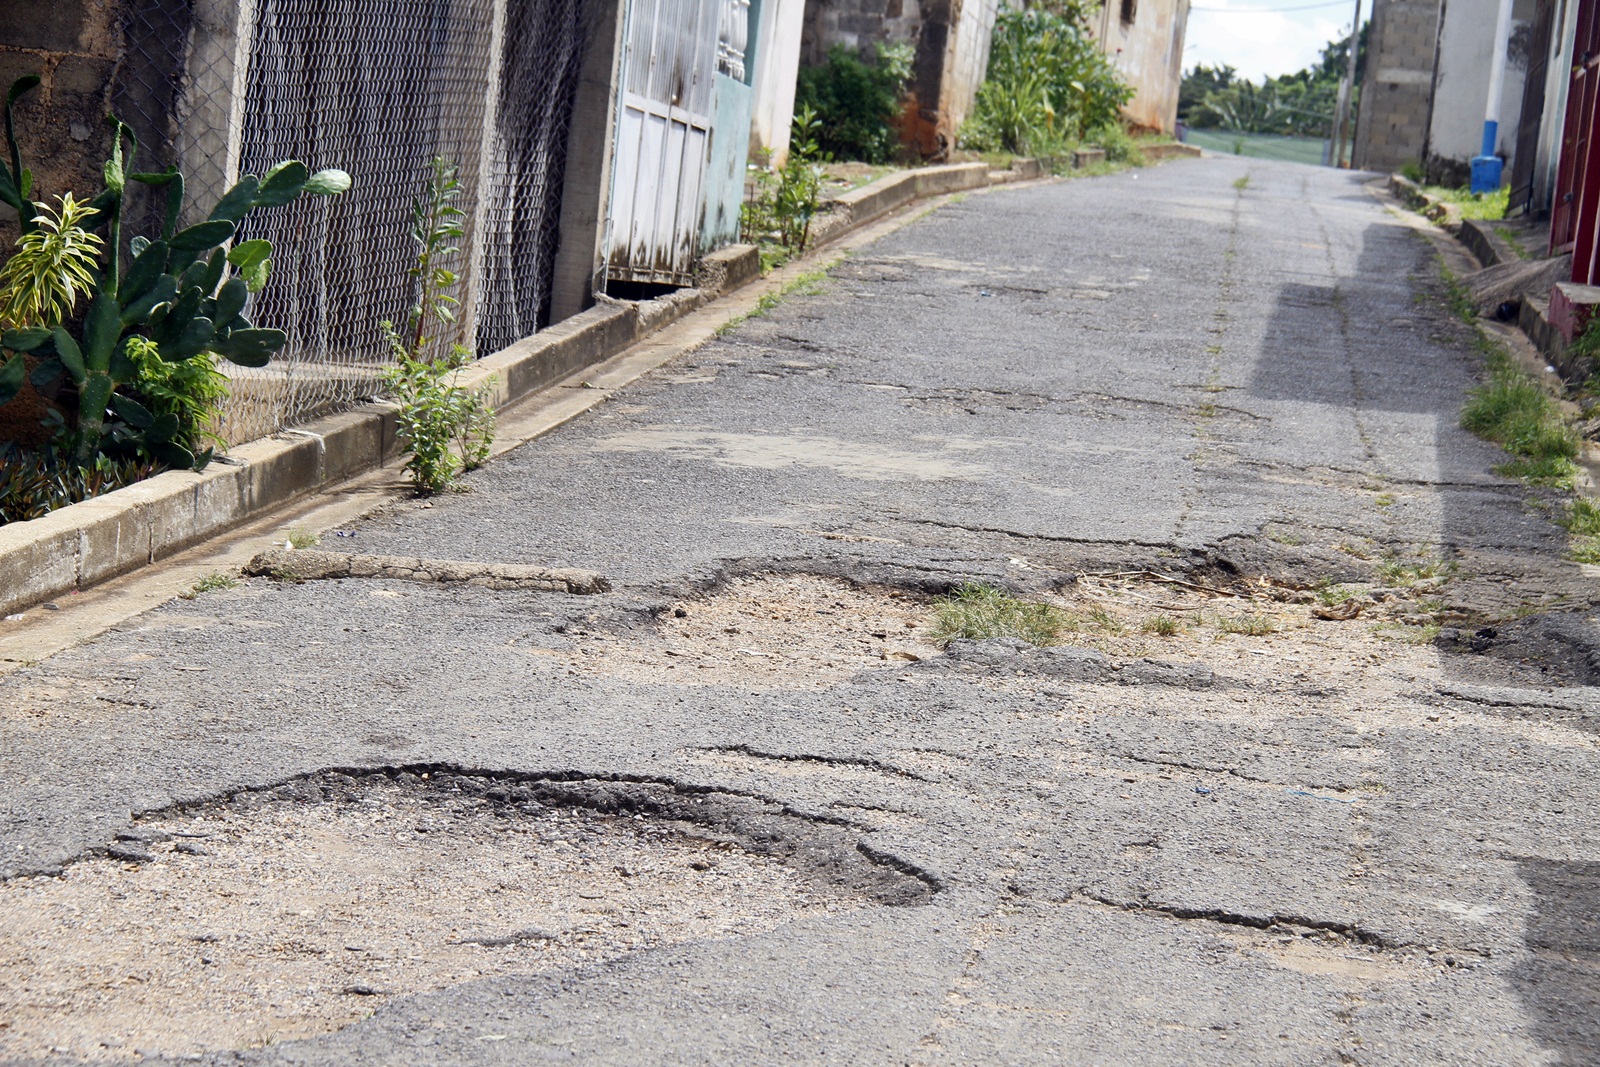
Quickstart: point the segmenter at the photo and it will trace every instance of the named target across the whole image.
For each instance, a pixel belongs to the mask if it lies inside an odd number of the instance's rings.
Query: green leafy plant
[[[140,481],[159,469],[156,463],[135,459],[116,459],[106,455],[97,456],[87,465],[65,464],[49,453],[27,452],[14,448],[0,453],[0,525],[39,518],[52,511]]]
[[[1503,349],[1487,342],[1482,346],[1488,362],[1488,379],[1471,392],[1461,415],[1462,428],[1501,445],[1513,458],[1497,469],[1501,474],[1524,479],[1532,484],[1570,490],[1577,474],[1576,460],[1581,448],[1581,438],[1564,419],[1554,398]]]
[[[760,244],[775,244],[782,248],[784,255],[771,257],[774,264],[803,252],[809,243],[811,225],[820,208],[823,168],[827,156],[818,139],[824,123],[808,105],[799,109],[793,120],[789,153],[783,166],[774,174],[762,173],[758,178],[758,194],[747,200],[742,210],[742,228],[745,239]]]
[[[126,351],[134,366],[135,374],[131,387],[155,420],[162,421],[170,417],[177,422],[173,440],[193,452],[202,454],[202,447],[219,448],[226,444],[215,431],[228,390],[227,377],[218,369],[216,355],[204,351],[186,360],[167,360],[162,357],[156,345],[143,337],[128,338]]]
[[[229,590],[237,587],[240,583],[238,578],[227,572],[218,571],[207,575],[196,581],[188,591],[179,594],[180,599],[187,600],[193,600],[201,595],[212,592]]]
[[[962,131],[962,142],[971,148],[1040,154],[1055,154],[1094,131],[1119,126],[1119,111],[1133,94],[1088,33],[1083,11],[1076,6],[1057,11],[1036,7],[1004,11],[997,17],[992,35],[987,78],[978,93],[971,118]]]
[[[458,383],[461,369],[470,362],[470,353],[459,343],[444,349],[429,331],[454,322],[457,301],[451,292],[459,280],[447,264],[459,254],[463,212],[453,204],[461,191],[455,164],[435,158],[423,196],[414,204],[412,236],[418,247],[417,260],[410,272],[416,286],[416,300],[409,312],[403,333],[389,320],[379,324],[396,360],[384,375],[385,383],[399,405],[398,421],[408,456],[405,466],[418,493],[433,494],[456,488],[460,472],[481,466],[488,458],[494,431],[494,415],[487,402],[487,385],[472,390]]]
[[[834,158],[881,164],[893,155],[898,139],[893,125],[910,75],[913,53],[909,45],[877,45],[874,62],[867,62],[857,53],[841,45],[834,46],[823,65],[801,68],[796,87],[796,114],[804,110],[827,117],[827,125],[816,132],[821,150]]]
[[[172,410],[158,415],[125,390],[136,382],[138,371],[129,346],[152,346],[162,360],[181,363],[206,352],[243,366],[262,367],[287,341],[282,330],[256,328],[244,315],[249,297],[267,282],[272,247],[266,240],[247,240],[228,248],[245,216],[257,208],[287,205],[304,193],[333,196],[350,187],[350,176],[336,169],[310,173],[301,161],[283,161],[260,178],[246,174],[218,201],[204,221],[179,230],[177,222],[184,205],[184,181],[176,167],[156,174],[130,171],[138,144],[128,127],[112,115],[112,153],[104,168],[104,189],[90,203],[96,214],[84,223],[106,230],[105,255],[84,320],[80,328],[32,326],[0,333],[0,345],[13,353],[0,370],[0,405],[13,398],[29,374],[24,354],[40,360],[30,374],[34,386],[48,395],[68,384],[77,394],[76,418],[59,436],[70,461],[87,467],[101,451],[130,452],[174,467],[204,466],[210,452],[197,457],[181,439],[182,421]],[[33,76],[15,82],[8,97],[5,125],[12,163],[0,183],[0,198],[18,209],[26,235],[39,229],[38,206],[26,200],[31,178],[21,166],[11,111],[16,99],[39,82]],[[122,238],[123,201],[129,181],[166,189],[165,224],[157,237],[135,236],[124,250]]]
[[[19,238],[16,250],[0,271],[0,329],[39,327],[51,329],[70,319],[80,297],[94,289],[104,242],[99,236],[86,230],[83,224],[99,213],[87,203],[75,199],[70,192],[58,197],[59,209],[53,212],[45,205],[37,205],[33,226]]]

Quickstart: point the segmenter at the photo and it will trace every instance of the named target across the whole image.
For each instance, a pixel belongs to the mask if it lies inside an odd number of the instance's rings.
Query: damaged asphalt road
[[[1455,426],[1476,362],[1464,328],[1441,308],[1430,247],[1348,173],[1222,157],[968,197],[857,253],[820,283],[476,474],[470,493],[370,515],[339,547],[364,555],[599,572],[613,588],[587,596],[380,576],[248,583],[157,610],[83,647],[0,680],[0,906],[49,871],[160,884],[207,855],[105,850],[137,826],[263,786],[283,803],[360,805],[360,797],[313,787],[327,772],[440,776],[457,820],[480,792],[500,820],[526,788],[531,819],[554,804],[609,819],[660,820],[852,898],[792,917],[578,955],[392,989],[375,978],[299,983],[297,996],[351,1001],[336,1029],[274,1027],[275,999],[262,996],[254,1039],[197,1047],[129,1015],[129,1034],[50,1036],[40,957],[23,955],[0,985],[0,1053],[19,1063],[200,1059],[229,1064],[827,1063],[852,1064],[1589,1064],[1600,1047],[1600,834],[1595,821],[1600,696],[1586,685],[1593,581],[1568,561],[1548,500],[1491,473],[1501,454]],[[1059,651],[977,643],[940,655],[926,644],[927,598],[974,578],[1056,597],[1089,622]],[[107,976],[157,1016],[243,931],[197,929],[196,955]],[[254,913],[263,927],[320,909],[317,850],[300,850]],[[352,951],[297,934],[258,965]],[[1350,586],[1353,617],[1313,618],[1318,589]],[[517,932],[474,929],[483,952],[525,952]],[[858,893],[863,859],[905,892]],[[444,844],[420,830],[402,843],[418,865]],[[1159,613],[1180,626],[1171,637],[1144,626]],[[404,910],[404,894],[359,905]]]

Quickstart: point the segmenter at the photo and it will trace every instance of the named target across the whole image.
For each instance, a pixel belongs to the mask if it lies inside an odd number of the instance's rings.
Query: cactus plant
[[[184,202],[184,180],[176,168],[156,173],[129,172],[138,143],[127,126],[112,115],[113,149],[104,169],[106,189],[91,201],[98,213],[88,225],[107,228],[107,257],[78,337],[66,327],[12,329],[0,334],[0,346],[14,353],[0,368],[0,405],[11,400],[27,376],[24,354],[40,360],[30,375],[37,388],[49,389],[65,378],[77,388],[78,404],[71,458],[87,464],[106,443],[131,444],[135,450],[177,467],[204,466],[210,451],[197,458],[180,438],[178,420],[169,414],[158,417],[117,389],[134,381],[136,364],[129,356],[130,344],[153,344],[162,359],[177,362],[208,352],[245,367],[262,367],[287,341],[282,330],[255,327],[244,314],[249,296],[264,286],[270,269],[271,244],[263,240],[246,240],[228,248],[244,218],[255,208],[287,205],[303,193],[330,196],[349,188],[350,176],[339,170],[310,171],[300,160],[283,161],[262,176],[243,175],[214,206],[206,220],[179,230],[177,224]],[[127,249],[132,261],[124,274],[121,234],[123,199],[129,181],[167,189],[166,218],[157,238],[133,237]],[[10,103],[32,86],[26,77],[12,87],[5,116],[12,168],[0,179],[0,199],[13,205],[31,226],[34,208],[24,192],[30,184],[11,130]]]

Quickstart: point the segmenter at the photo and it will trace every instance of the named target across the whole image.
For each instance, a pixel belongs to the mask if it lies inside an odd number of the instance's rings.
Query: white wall
[[[788,150],[801,49],[806,0],[762,0],[755,53],[756,57],[750,150],[752,158],[764,150],[771,153],[771,165],[778,166],[784,162]]]
[[[1442,17],[1427,149],[1429,157],[1465,163],[1481,151],[1491,55],[1496,47],[1505,48],[1507,42],[1493,40],[1499,0],[1447,0]],[[1525,67],[1508,64],[1500,113],[1497,150],[1508,159],[1514,149],[1521,106]],[[1513,7],[1512,31],[1532,20],[1532,0],[1519,0]]]

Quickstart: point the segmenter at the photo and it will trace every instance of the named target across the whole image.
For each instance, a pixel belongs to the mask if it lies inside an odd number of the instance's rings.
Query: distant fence
[[[1209,151],[1224,154],[1236,154],[1248,157],[1304,163],[1324,166],[1328,155],[1328,139],[1320,138],[1244,133],[1213,129],[1198,130],[1190,128],[1185,132],[1184,141]]]
[[[268,367],[256,370],[224,365],[233,385],[221,430],[230,444],[252,439],[373,395],[389,358],[377,323],[403,320],[413,299],[411,215],[432,157],[441,156],[460,166],[466,231],[459,263],[461,311],[452,341],[485,355],[547,324],[568,130],[585,36],[583,0],[125,0],[124,46],[111,104],[140,137],[140,171],[179,165],[189,179],[189,221],[199,219],[240,174],[259,174],[285,157],[348,171],[355,181],[350,193],[256,212],[240,235],[274,242],[272,279],[251,305],[256,324],[286,330],[290,342]],[[157,205],[130,203],[134,232],[151,232]]]

